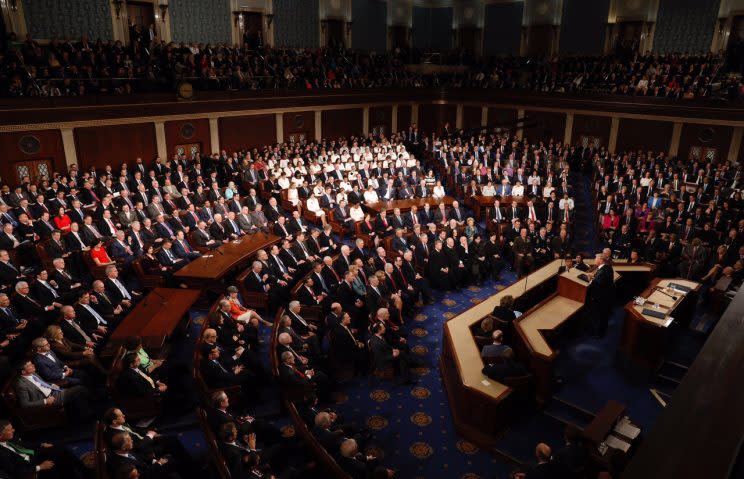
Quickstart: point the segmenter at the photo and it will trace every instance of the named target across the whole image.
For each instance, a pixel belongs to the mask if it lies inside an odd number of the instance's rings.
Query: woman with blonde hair
[[[72,368],[82,368],[97,372],[105,376],[108,372],[95,355],[94,350],[89,347],[75,343],[66,338],[61,328],[56,325],[49,325],[42,336],[49,342],[51,350],[66,364]]]

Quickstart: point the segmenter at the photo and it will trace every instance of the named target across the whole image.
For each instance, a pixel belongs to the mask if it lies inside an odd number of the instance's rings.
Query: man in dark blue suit
[[[172,244],[172,250],[175,255],[179,258],[185,259],[189,261],[200,257],[200,253],[197,251],[195,251],[185,238],[184,231],[176,231],[176,238]]]
[[[187,259],[178,257],[172,250],[172,241],[168,239],[164,239],[160,250],[157,254],[157,258],[162,265],[172,267],[175,272],[191,262]]]
[[[32,341],[32,346],[34,353],[31,359],[35,366],[37,374],[45,380],[45,381],[66,387],[71,386],[80,385],[86,382],[87,378],[84,372],[80,370],[74,370],[63,363],[51,349],[49,343],[46,338],[40,337]]]

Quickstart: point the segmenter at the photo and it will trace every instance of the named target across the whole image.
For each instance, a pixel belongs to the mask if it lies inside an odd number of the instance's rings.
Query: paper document
[[[641,429],[636,426],[632,424],[628,418],[622,418],[616,425],[613,430],[615,432],[627,438],[632,440],[636,438],[641,433]]]
[[[628,451],[630,447],[629,443],[611,434],[606,438],[605,442],[609,447],[620,450],[624,452]]]

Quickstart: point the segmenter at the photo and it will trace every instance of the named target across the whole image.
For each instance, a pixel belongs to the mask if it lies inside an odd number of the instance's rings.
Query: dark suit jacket
[[[368,344],[372,357],[372,362],[371,366],[373,370],[392,368],[394,364],[393,349],[384,339],[376,335],[372,335],[369,340]]]
[[[119,394],[125,397],[150,396],[159,394],[159,391],[151,386],[148,381],[141,376],[131,368],[124,368],[118,378],[116,384],[117,390]]]

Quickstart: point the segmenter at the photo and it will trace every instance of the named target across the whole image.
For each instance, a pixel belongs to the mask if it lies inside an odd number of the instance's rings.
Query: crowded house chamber
[[[739,386],[744,348],[744,0],[0,0],[0,479],[731,479],[744,478],[744,388]]]

